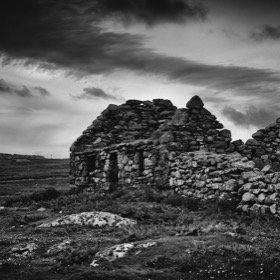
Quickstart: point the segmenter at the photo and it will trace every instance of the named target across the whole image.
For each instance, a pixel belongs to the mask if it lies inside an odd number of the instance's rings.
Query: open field
[[[14,180],[31,179],[40,179],[51,178],[64,177],[64,178],[68,177],[69,171],[69,159],[35,159],[37,160],[24,161],[24,162],[12,160],[0,160],[0,181]]]
[[[200,280],[205,279],[258,279],[275,280],[280,279],[280,221],[270,218],[244,216],[235,212],[235,203],[225,201],[205,202],[179,197],[169,191],[159,192],[148,189],[136,189],[128,191],[119,190],[106,196],[99,195],[71,188],[66,181],[66,161],[61,161],[61,167],[50,164],[43,169],[42,163],[30,165],[29,180],[0,182],[0,264],[0,279],[38,280],[55,279],[73,280],[78,279],[147,279],[169,279],[173,280],[186,279]],[[37,227],[41,224],[71,214],[92,211],[110,212],[134,220],[138,224],[121,227],[96,227],[89,225],[63,225],[51,227]],[[118,244],[145,244],[153,244],[146,248],[132,250],[125,256],[112,261],[104,260],[96,267],[90,265],[100,251]],[[7,165],[11,170],[1,170],[2,174],[15,174],[20,166]],[[42,174],[38,170],[45,170],[45,174],[55,174],[52,179],[39,179],[35,174]],[[16,175],[5,175],[11,177],[16,180]],[[61,173],[52,171],[61,169]]]

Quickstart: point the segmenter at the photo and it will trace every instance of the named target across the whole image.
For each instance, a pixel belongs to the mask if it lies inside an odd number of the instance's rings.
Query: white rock
[[[125,243],[116,245],[103,250],[96,253],[95,258],[90,265],[94,267],[100,266],[100,262],[111,262],[117,259],[125,257],[130,250],[135,249],[146,249],[153,246],[155,246],[158,244],[155,242],[145,242],[147,243],[142,243],[138,244],[134,243]],[[135,253],[137,254],[141,253],[139,251]]]
[[[247,192],[243,194],[242,199],[243,202],[251,202],[256,201],[256,199],[255,195],[249,192]]]
[[[272,214],[276,214],[277,212],[277,206],[278,205],[274,204],[270,206],[270,211]]]
[[[255,163],[252,161],[245,162],[241,161],[239,161],[231,163],[231,166],[234,168],[236,168],[244,170],[251,170],[255,167]]]
[[[120,227],[130,225],[135,225],[136,221],[126,218],[122,218],[121,216],[107,212],[101,212],[93,211],[91,212],[84,212],[77,214],[68,215],[57,219],[49,223],[45,223],[38,226],[39,227],[50,227],[64,225],[68,225],[73,224],[82,226],[85,225],[90,225],[100,227],[107,226]]]

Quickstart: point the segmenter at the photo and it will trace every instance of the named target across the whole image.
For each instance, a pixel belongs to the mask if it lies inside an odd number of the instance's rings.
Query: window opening
[[[87,166],[88,172],[93,172],[96,168],[96,155],[92,155],[88,157],[87,160]]]

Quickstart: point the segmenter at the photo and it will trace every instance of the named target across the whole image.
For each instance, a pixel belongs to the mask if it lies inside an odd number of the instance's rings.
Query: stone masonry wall
[[[94,191],[105,191],[112,190],[116,187],[111,181],[110,175],[111,163],[111,155],[116,153],[117,165],[117,185],[123,188],[129,187],[150,186],[160,186],[165,185],[168,180],[169,166],[166,164],[168,155],[168,151],[163,149],[161,146],[154,146],[154,142],[150,140],[141,140],[128,143],[114,145],[102,150],[96,150],[93,152],[87,154],[81,153],[76,153],[72,156],[70,161],[71,169],[71,182],[78,186],[88,186]],[[93,171],[90,171],[88,161],[91,157],[95,162]]]
[[[272,214],[276,216],[280,217],[280,172],[271,172],[270,166],[266,166],[260,171],[251,171],[242,173],[241,178],[243,185],[239,190],[239,196],[242,197],[238,209],[248,213],[259,214]]]
[[[234,152],[234,147],[231,143],[231,133],[228,129],[223,129],[223,125],[205,108],[203,103],[198,96],[194,96],[186,105],[186,108],[176,110],[171,120],[165,123],[160,125],[158,129],[152,135],[152,139],[158,139],[161,144],[166,144],[168,149],[171,150],[184,152],[185,151],[197,151],[202,149],[212,151],[219,153]]]
[[[169,183],[172,189],[177,193],[181,195],[207,200],[228,199],[238,199],[238,191],[242,184],[240,180],[241,173],[248,170],[253,170],[254,166],[254,162],[250,161],[237,153],[231,154],[219,154],[200,151],[202,152],[186,153],[170,153],[169,157],[170,161],[170,167],[171,171],[170,176]]]
[[[253,139],[249,139],[245,144],[245,148],[243,154],[247,156],[252,158],[256,163],[259,168],[263,168],[266,165],[271,165],[274,171],[280,171],[280,118],[278,118],[275,123],[270,124],[265,129],[260,129],[255,133],[252,136]]]
[[[95,149],[103,148],[120,143],[131,142],[142,139],[150,139],[153,132],[157,130],[160,125],[171,119],[174,113],[177,108],[168,100],[158,99],[154,99],[153,102],[149,101],[129,100],[124,104],[120,105],[109,105],[72,145],[70,149],[71,152],[90,152]]]
[[[128,100],[125,104],[119,105],[109,105],[93,123],[83,133],[73,144],[70,149],[71,153],[87,152],[92,152],[97,149],[103,149],[112,145],[123,143],[127,143],[143,139],[155,140],[155,145],[164,144],[168,145],[168,150],[195,151],[202,149],[207,149],[218,153],[233,152],[235,147],[231,143],[231,133],[228,129],[223,129],[223,125],[205,108],[203,103],[198,96],[194,96],[187,104],[187,108],[177,109],[169,100],[157,99],[150,101]]]

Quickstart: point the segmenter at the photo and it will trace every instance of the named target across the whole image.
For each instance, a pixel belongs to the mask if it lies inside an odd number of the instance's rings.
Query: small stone
[[[247,205],[243,205],[242,207],[242,211],[248,213],[249,211],[249,206]]]
[[[255,163],[252,161],[245,162],[239,161],[231,163],[231,165],[233,168],[237,168],[243,170],[251,170],[255,167]]]
[[[249,172],[244,172],[241,174],[241,178],[244,180],[252,178],[256,176],[256,173],[253,171],[247,171]]]
[[[231,138],[231,131],[227,129],[224,129],[220,131],[220,136],[227,138]]]
[[[184,109],[186,111],[183,111],[183,109],[181,109],[178,109],[174,114],[171,121],[173,125],[180,126],[186,125],[188,121],[188,116],[187,109]]]
[[[256,200],[256,199],[255,195],[249,192],[247,192],[243,194],[242,199],[243,202],[255,202]]]
[[[254,139],[248,139],[245,144],[247,146],[259,146],[260,144],[260,142]]]
[[[236,180],[232,179],[231,179],[224,184],[224,189],[225,191],[234,192],[238,191],[238,182]]]
[[[278,193],[274,193],[270,195],[265,199],[265,203],[268,204],[273,204],[277,202],[278,202],[279,198],[278,200],[279,195]]]
[[[184,183],[184,181],[182,180],[177,180],[177,184],[178,186],[182,186]]]
[[[245,184],[244,184],[242,188],[243,188],[243,190],[248,192],[249,191],[252,189],[252,185],[254,184],[250,183],[247,183]]]
[[[264,193],[260,193],[257,200],[258,200],[259,203],[263,203],[265,201],[266,195],[265,197]]]
[[[168,131],[166,132],[164,132],[160,138],[159,140],[161,144],[173,142],[174,141],[174,137],[172,133]]]
[[[145,158],[144,161],[144,166],[148,166],[146,167],[151,166],[153,165],[153,164],[151,160],[147,158]]]
[[[266,173],[271,170],[271,166],[270,165],[266,165],[261,171],[261,172]]]
[[[270,206],[270,211],[272,214],[276,214],[277,212],[277,206],[278,205],[274,204]]]
[[[114,104],[110,104],[107,108],[108,111],[115,111],[119,109],[119,106]]]
[[[180,172],[179,171],[175,171],[174,176],[178,179],[180,179],[182,177]]]
[[[264,133],[260,131],[258,131],[251,136],[254,138],[262,138],[264,135]]]

